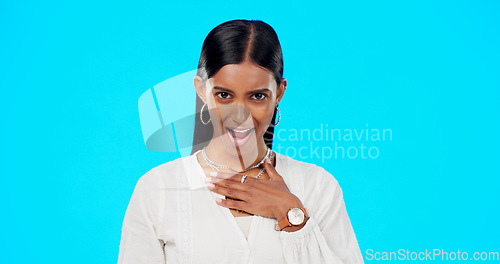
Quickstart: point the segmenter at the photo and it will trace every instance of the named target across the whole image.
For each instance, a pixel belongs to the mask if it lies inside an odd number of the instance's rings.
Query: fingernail
[[[215,185],[213,183],[209,183],[207,184],[208,188],[214,188]]]
[[[216,202],[219,203],[221,202],[221,199],[219,198],[215,198]]]
[[[211,183],[212,182],[212,178],[210,177],[206,177],[205,180],[206,183]]]
[[[271,164],[271,162],[269,158],[267,156],[266,158],[266,162],[269,164]]]
[[[218,173],[214,171],[212,172],[210,172],[209,175],[214,177],[218,175]]]

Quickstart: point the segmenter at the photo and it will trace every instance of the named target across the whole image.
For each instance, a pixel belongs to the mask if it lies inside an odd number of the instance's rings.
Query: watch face
[[[305,218],[304,212],[299,208],[292,208],[288,213],[288,218],[289,222],[293,225],[298,225],[302,224]]]

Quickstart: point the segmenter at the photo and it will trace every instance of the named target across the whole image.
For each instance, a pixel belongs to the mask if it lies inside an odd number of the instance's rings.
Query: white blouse
[[[248,239],[248,236],[251,225],[252,224],[254,215],[250,216],[243,216],[235,217],[236,220],[241,229],[244,234],[245,238]]]
[[[278,220],[259,216],[251,217],[247,239],[243,230],[228,208],[218,205],[215,201],[215,197],[226,198],[208,189],[204,180],[206,176],[194,153],[160,165],[150,170],[139,179],[136,185],[124,217],[118,260],[119,264],[135,263],[139,264],[210,263],[286,263],[290,264],[321,263],[363,263],[363,259],[345,207],[342,191],[336,179],[324,169],[316,165],[295,160],[287,156],[277,153],[275,170],[282,176],[290,191],[301,200],[310,217],[304,226],[296,232],[276,231],[274,227]]]

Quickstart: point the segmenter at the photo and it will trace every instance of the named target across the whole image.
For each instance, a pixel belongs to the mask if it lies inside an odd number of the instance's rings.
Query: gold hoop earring
[[[204,104],[201,109],[200,114],[200,119],[203,124],[206,125],[211,122],[211,118],[206,122],[204,122],[202,117],[203,113],[203,109],[205,108],[206,104]]]
[[[269,124],[273,127],[277,126],[279,124],[281,117],[281,116],[278,106],[276,106],[276,109],[278,113],[278,120],[276,124],[271,124],[273,123]]]

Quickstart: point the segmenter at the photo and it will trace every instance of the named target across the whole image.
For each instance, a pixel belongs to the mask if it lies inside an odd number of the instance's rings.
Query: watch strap
[[[288,219],[289,218],[285,218],[278,223],[278,227],[280,231],[284,228],[288,226],[292,226]]]

